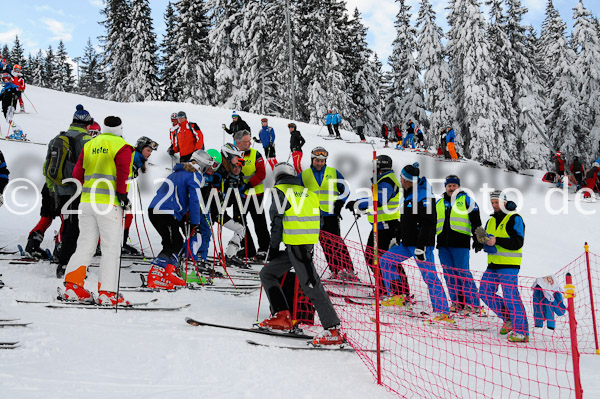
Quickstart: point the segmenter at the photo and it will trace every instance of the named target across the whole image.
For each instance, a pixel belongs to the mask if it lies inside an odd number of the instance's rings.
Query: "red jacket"
[[[203,140],[203,134],[197,124],[193,122],[184,121],[178,125],[178,127],[174,134],[173,150],[181,156],[187,156],[197,150],[203,149],[204,145]]]
[[[23,78],[19,76],[16,76],[12,78],[12,83],[18,86],[20,92],[22,92],[25,90],[26,86],[25,82]]]
[[[133,147],[126,145],[115,155],[115,162],[117,170],[117,174],[116,189],[117,193],[123,194],[127,194],[127,181],[129,177],[131,166],[131,161],[133,153]],[[79,180],[82,185],[84,184],[84,177],[85,171],[83,167],[84,150],[83,148],[73,171],[73,177],[78,180]]]

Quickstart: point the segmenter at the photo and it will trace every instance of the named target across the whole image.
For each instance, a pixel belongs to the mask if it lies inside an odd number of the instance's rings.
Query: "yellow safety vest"
[[[326,166],[323,175],[323,180],[319,186],[317,182],[312,168],[307,169],[302,172],[302,180],[305,187],[316,194],[319,200],[320,208],[323,212],[332,213],[333,211],[333,204],[338,198],[340,193],[337,189],[337,184],[334,184],[333,180],[337,178],[337,172],[335,168],[329,167]]]
[[[317,244],[320,231],[320,210],[318,197],[311,191],[301,186],[285,184],[280,184],[273,187],[283,192],[290,206],[285,212],[283,216],[283,233],[282,240],[285,244],[294,245]]]
[[[118,205],[116,194],[117,171],[115,161],[116,154],[125,146],[129,145],[122,137],[107,133],[103,133],[85,144],[84,149],[83,167],[85,171],[81,202]],[[130,164],[130,175],[133,162],[133,153]]]
[[[497,252],[493,254],[488,253],[488,263],[498,265],[513,265],[520,266],[522,259],[522,248],[515,250],[510,250],[502,247],[496,244]],[[493,235],[497,238],[510,238],[506,230],[506,226],[511,217],[518,214],[514,213],[510,213],[504,217],[504,218],[499,226],[496,226],[496,220],[493,216],[489,221],[486,228],[487,233]]]
[[[450,227],[452,230],[462,234],[471,235],[472,233],[471,224],[468,215],[466,203],[466,195],[459,195],[452,206],[450,214]],[[439,235],[443,230],[446,210],[444,198],[442,197],[436,204],[437,219],[436,234]]]
[[[258,152],[254,149],[249,149],[250,153],[244,156],[244,164],[242,168],[243,177],[244,183],[248,183],[251,178],[255,175],[256,171],[256,161]],[[247,195],[260,194],[264,192],[264,186],[262,182],[258,185],[257,185],[250,189],[248,189],[243,193]]]
[[[398,191],[396,195],[389,200],[386,205],[382,205],[382,201],[378,201],[377,213],[378,217],[378,222],[383,222],[393,220],[398,220],[401,218],[401,214],[400,203],[402,198],[402,194],[401,185],[394,173],[390,173],[378,178],[377,184],[386,178],[390,178],[396,187],[398,187]],[[374,222],[374,217],[372,208],[370,208],[368,216],[368,220],[372,225]]]

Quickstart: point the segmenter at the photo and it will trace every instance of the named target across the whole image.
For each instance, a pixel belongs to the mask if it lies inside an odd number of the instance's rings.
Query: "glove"
[[[488,235],[486,231],[482,226],[478,226],[475,231],[475,235],[478,242],[482,244],[485,244],[489,239]]]
[[[344,206],[344,201],[339,199],[334,202],[334,207],[333,212],[336,216],[340,216],[342,210]]]
[[[425,261],[426,259],[425,253],[424,249],[418,248],[414,250],[414,256],[417,260],[421,261]]]
[[[353,201],[348,201],[345,206],[345,208],[349,210],[354,213],[355,211],[355,205],[357,201],[355,200],[351,200]]]
[[[222,129],[225,130],[227,129],[225,124],[222,124]]]
[[[249,185],[251,184],[246,183],[242,184],[241,184],[239,189],[242,194],[247,190],[251,188],[253,188]]]
[[[128,195],[126,194],[117,193],[117,197],[120,207],[126,210],[130,209],[130,202],[128,198]]]
[[[256,143],[260,143],[261,141],[255,137],[253,137],[253,141]]]
[[[475,253],[477,253],[481,251],[483,249],[484,245],[484,244],[479,243],[478,241],[474,241],[473,244],[473,248],[475,251]]]
[[[279,248],[270,247],[268,252],[267,261],[271,261],[275,259],[280,256],[280,252]]]
[[[167,153],[171,156],[174,156],[175,153],[173,149],[173,146],[171,146],[167,149]]]

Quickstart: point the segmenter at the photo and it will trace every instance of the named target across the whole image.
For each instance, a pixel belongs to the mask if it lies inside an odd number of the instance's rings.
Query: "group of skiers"
[[[9,123],[12,123],[12,116],[16,109],[16,105],[18,101],[20,108],[20,112],[25,112],[24,103],[22,97],[22,95],[26,88],[26,85],[22,73],[21,66],[17,64],[13,66],[9,64],[7,60],[3,58],[0,63],[0,77],[2,81],[2,88],[0,91],[0,100],[2,104],[2,111],[5,118]]]
[[[381,128],[381,136],[385,141],[384,148],[388,148],[389,141],[396,142],[395,149],[405,149],[409,148],[414,149],[418,148],[421,149],[426,149],[423,129],[419,126],[417,126],[410,118],[406,124],[406,128],[404,135],[399,125],[395,124],[393,127],[393,135],[391,135],[390,129],[386,123],[383,124]]]
[[[583,193],[583,198],[590,198],[593,191],[600,191],[600,181],[598,181],[598,175],[600,168],[600,157],[592,163],[591,167],[586,171],[578,156],[574,156],[570,165],[567,170],[568,163],[564,155],[561,151],[557,151],[553,156],[552,159],[554,163],[556,176],[554,180],[557,187],[561,188],[565,185],[564,178],[566,174],[568,177],[567,185],[570,183],[576,185],[576,191],[587,188]]]

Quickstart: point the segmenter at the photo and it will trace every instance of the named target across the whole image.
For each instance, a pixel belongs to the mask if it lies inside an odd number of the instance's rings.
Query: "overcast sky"
[[[11,48],[17,33],[27,52],[36,53],[40,48],[46,50],[50,44],[55,49],[60,39],[64,42],[71,57],[81,56],[89,36],[94,44],[98,44],[98,36],[103,34],[102,26],[97,22],[101,20],[100,10],[103,5],[102,0],[56,0],[52,1],[14,0],[4,0],[0,17],[0,44],[8,43]],[[381,61],[385,64],[390,53],[395,34],[393,22],[398,11],[396,0],[346,0],[351,14],[357,6],[369,30],[368,41],[372,49],[376,51]],[[525,22],[531,24],[539,33],[547,0],[522,0],[522,4],[530,10],[525,17]],[[154,27],[159,43],[165,30],[163,16],[169,0],[149,0],[153,11]],[[570,31],[572,25],[572,10],[579,0],[554,0],[554,4],[567,24]],[[437,22],[446,31],[448,27],[446,21],[448,0],[431,0],[438,17]],[[584,5],[596,16],[600,14],[600,0],[584,0]],[[408,0],[414,25],[418,11],[419,0]]]

